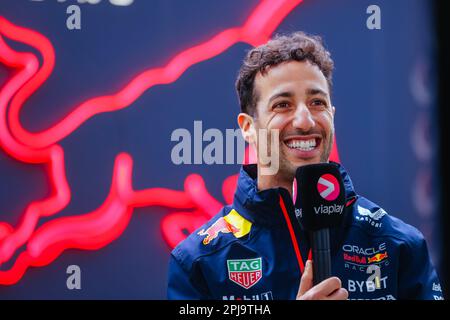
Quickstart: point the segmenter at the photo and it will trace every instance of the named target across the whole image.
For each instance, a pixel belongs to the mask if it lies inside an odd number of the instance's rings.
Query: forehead
[[[326,78],[318,67],[308,61],[290,61],[288,62],[284,62],[278,65],[268,68],[266,73],[263,75],[259,71],[255,77],[254,88],[258,94],[260,101],[270,98],[270,96],[278,92],[285,91],[292,91],[295,93],[300,93],[312,88],[319,89],[329,94],[328,84]]]

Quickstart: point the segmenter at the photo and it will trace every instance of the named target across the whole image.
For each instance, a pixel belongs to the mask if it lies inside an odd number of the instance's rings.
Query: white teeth
[[[315,139],[312,139],[308,140],[292,140],[287,143],[288,147],[291,148],[299,149],[303,151],[309,151],[313,150],[316,146],[316,141]]]

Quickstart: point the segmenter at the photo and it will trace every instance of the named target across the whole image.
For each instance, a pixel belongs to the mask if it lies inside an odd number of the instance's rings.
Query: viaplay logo
[[[340,185],[336,177],[331,174],[327,173],[322,175],[319,179],[317,183],[317,189],[321,197],[326,200],[330,202],[336,200],[340,193]],[[334,214],[342,214],[344,209],[344,205],[339,205],[335,203],[329,206],[327,206],[322,204],[318,207],[314,207],[314,212],[317,214],[325,214],[329,215]]]
[[[335,177],[331,174],[323,174],[319,179],[317,185],[317,189],[322,198],[328,201],[332,201],[334,200],[339,196],[340,192],[340,186],[338,181],[336,177]]]

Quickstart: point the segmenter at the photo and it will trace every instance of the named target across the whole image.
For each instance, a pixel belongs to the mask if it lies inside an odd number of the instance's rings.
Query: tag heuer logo
[[[262,262],[261,258],[249,259],[227,260],[227,264],[229,279],[239,285],[246,289],[248,289],[257,283],[262,277]]]

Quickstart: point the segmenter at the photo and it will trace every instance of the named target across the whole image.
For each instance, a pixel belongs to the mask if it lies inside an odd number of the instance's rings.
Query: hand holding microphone
[[[341,280],[336,277],[331,277],[325,280],[314,286],[313,285],[313,262],[310,260],[308,260],[305,266],[304,272],[301,278],[299,290],[297,294],[297,300],[347,300],[348,296],[348,293],[346,289],[341,287]]]
[[[342,287],[340,279],[331,275],[331,258],[329,229],[333,227],[339,227],[343,220],[345,205],[345,190],[341,175],[336,165],[329,163],[321,163],[303,166],[297,169],[293,185],[293,196],[297,219],[304,230],[308,232],[311,240],[312,254],[313,261],[307,261],[301,280],[297,299],[328,300],[344,300],[348,298],[348,291]]]

